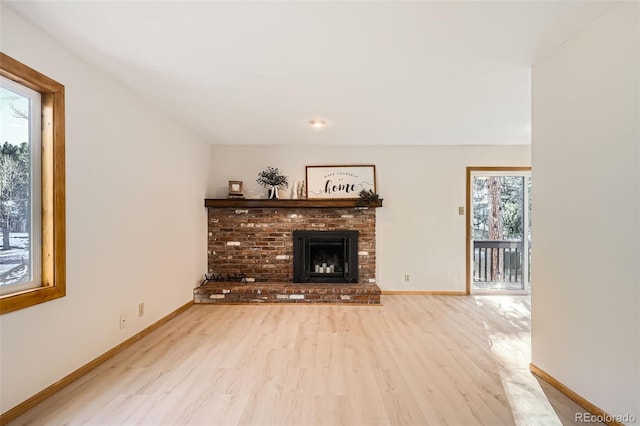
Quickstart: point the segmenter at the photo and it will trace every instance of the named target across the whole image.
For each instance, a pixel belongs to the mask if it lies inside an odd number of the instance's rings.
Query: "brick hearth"
[[[241,208],[212,206],[211,201],[219,201],[224,205],[224,200],[206,200],[208,211],[208,274],[244,274],[249,282],[245,285],[237,282],[211,282],[194,289],[194,302],[199,303],[287,302],[304,303],[347,303],[380,304],[380,289],[376,283],[375,273],[376,251],[375,232],[376,208],[338,207],[310,207],[288,206],[281,208],[267,208],[257,207]],[[293,230],[359,230],[358,246],[359,284],[293,283]],[[259,200],[246,200],[254,203]]]
[[[236,303],[339,303],[362,304],[380,304],[381,289],[375,284],[334,284],[316,283],[312,284],[286,283],[245,284],[234,282],[216,282],[202,285],[194,290],[194,303],[203,303],[231,304]]]

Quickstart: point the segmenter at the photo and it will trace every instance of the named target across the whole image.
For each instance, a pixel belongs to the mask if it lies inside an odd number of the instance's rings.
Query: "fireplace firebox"
[[[358,283],[358,230],[341,230],[339,231],[293,231],[293,281],[297,283]]]

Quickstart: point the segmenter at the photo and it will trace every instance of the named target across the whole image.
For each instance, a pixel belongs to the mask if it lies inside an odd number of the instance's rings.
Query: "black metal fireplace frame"
[[[293,232],[293,282],[300,283],[358,283],[358,243],[359,231],[355,230],[315,231],[298,230]],[[309,267],[305,267],[305,265],[311,265],[311,250],[310,246],[312,241],[315,242],[336,242],[341,241],[343,245],[343,258],[349,267],[339,273],[327,274],[318,274],[311,271]]]

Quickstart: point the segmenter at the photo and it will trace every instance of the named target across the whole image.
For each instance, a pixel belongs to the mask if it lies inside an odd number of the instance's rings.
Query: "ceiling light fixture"
[[[309,122],[312,127],[315,128],[323,128],[326,124],[326,122],[322,120],[316,119],[314,119]]]

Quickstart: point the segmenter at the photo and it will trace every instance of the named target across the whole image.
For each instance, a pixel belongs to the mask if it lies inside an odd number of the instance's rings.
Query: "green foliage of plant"
[[[280,173],[279,169],[268,166],[267,169],[259,173],[256,182],[264,187],[274,186],[272,187],[284,188],[288,187],[288,178]]]
[[[375,191],[371,190],[365,190],[363,189],[359,194],[360,200],[359,198],[358,204],[362,206],[364,206],[377,202],[379,199],[379,195],[373,192]]]

